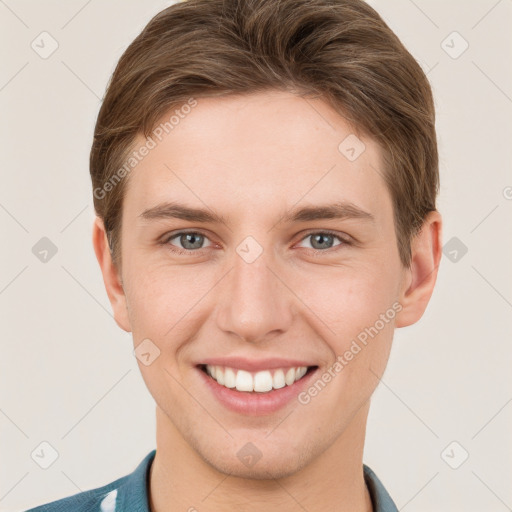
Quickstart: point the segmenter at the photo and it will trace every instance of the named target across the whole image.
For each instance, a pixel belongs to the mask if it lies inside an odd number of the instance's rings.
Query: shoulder
[[[103,486],[88,490],[29,509],[24,512],[110,512],[128,510],[147,511],[148,496],[147,489],[149,470],[157,450],[153,450],[144,457],[135,470],[131,473]]]
[[[67,511],[80,512],[91,512],[93,511],[104,512],[115,510],[110,504],[114,504],[117,496],[117,488],[122,485],[127,477],[124,477],[101,487],[83,492],[32,508],[25,512],[63,512]]]

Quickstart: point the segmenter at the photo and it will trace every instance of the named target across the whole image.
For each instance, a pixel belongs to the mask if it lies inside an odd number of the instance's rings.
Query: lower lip
[[[242,392],[238,391],[234,388],[228,388],[219,384],[202,370],[197,367],[197,371],[201,374],[202,378],[219,402],[229,409],[240,414],[257,416],[258,415],[270,414],[282,408],[293,400],[297,398],[298,394],[305,388],[316,373],[318,368],[311,370],[303,377],[291,385],[286,385],[282,388],[276,390],[274,389],[268,392]]]

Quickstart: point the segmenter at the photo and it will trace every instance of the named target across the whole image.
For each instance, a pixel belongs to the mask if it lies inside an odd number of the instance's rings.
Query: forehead
[[[281,211],[284,204],[290,206],[306,198],[308,203],[343,200],[350,201],[369,211],[390,208],[390,199],[382,177],[381,149],[373,140],[359,133],[341,116],[320,99],[305,99],[286,92],[271,91],[240,96],[227,96],[220,98],[199,98],[193,108],[185,109],[168,124],[175,109],[161,118],[159,136],[151,135],[155,146],[139,162],[130,174],[125,201],[140,212],[159,203],[177,199],[198,205],[238,209],[238,213],[264,207],[268,214],[274,206]],[[146,139],[139,135],[133,147],[138,148],[145,144]],[[168,133],[161,133],[166,125]]]

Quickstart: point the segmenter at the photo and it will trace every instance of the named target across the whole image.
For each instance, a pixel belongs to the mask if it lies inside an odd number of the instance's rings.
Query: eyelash
[[[353,245],[353,242],[347,238],[345,238],[334,232],[329,230],[323,230],[319,231],[311,231],[305,234],[300,240],[300,242],[311,236],[316,234],[329,235],[338,239],[341,243],[338,245],[328,249],[323,250],[311,248],[305,248],[309,251],[312,251],[312,256],[321,256],[326,253],[330,253],[340,249],[344,246],[349,246]],[[200,253],[203,249],[191,250],[181,249],[168,243],[172,240],[186,234],[198,234],[203,236],[208,239],[207,235],[199,231],[179,231],[163,238],[159,245],[167,246],[173,253],[189,256],[195,253]]]

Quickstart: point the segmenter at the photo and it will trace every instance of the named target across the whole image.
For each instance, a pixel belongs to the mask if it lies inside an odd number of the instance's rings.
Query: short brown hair
[[[97,215],[104,221],[114,261],[119,264],[122,203],[126,181],[120,170],[133,149],[134,140],[139,133],[148,138],[159,119],[173,107],[185,104],[194,98],[247,93],[275,89],[323,99],[354,126],[374,139],[382,148],[385,165],[383,176],[393,201],[395,229],[400,258],[404,266],[409,266],[411,259],[411,240],[419,231],[428,212],[434,210],[439,186],[438,158],[433,97],[429,83],[420,66],[373,8],[360,0],[189,0],[170,6],[155,16],[122,55],[110,81],[97,120],[90,157],[90,170],[94,192],[94,204]]]

